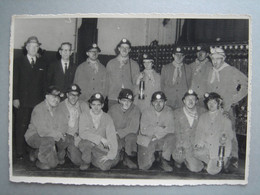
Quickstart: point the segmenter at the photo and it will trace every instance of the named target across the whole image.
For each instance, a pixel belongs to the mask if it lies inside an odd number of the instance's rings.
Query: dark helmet
[[[166,95],[161,91],[156,91],[158,92],[154,92],[151,98],[151,102],[155,101],[156,100],[161,100],[161,99],[165,101],[167,100]]]
[[[219,103],[218,104],[222,106],[221,103],[222,105],[223,100],[220,95],[214,92],[210,92],[212,93],[205,93],[204,97],[205,99],[204,98],[204,103],[208,109],[207,103],[208,104],[209,101],[214,99],[215,100]]]
[[[100,101],[101,104],[103,104],[105,100],[103,95],[100,93],[94,93],[90,98],[88,101],[89,103],[93,103],[91,102],[98,100],[96,101]]]
[[[129,40],[125,38],[124,38],[118,43],[117,47],[119,47],[123,44],[125,44],[129,45],[130,49],[131,48],[131,44]]]
[[[147,60],[155,61],[154,60],[154,59],[151,55],[144,53],[142,57],[142,61]]]
[[[200,44],[202,45],[198,45],[196,48],[196,50],[197,52],[204,51],[207,53],[209,53],[209,47],[204,44]]]
[[[101,52],[101,50],[96,43],[92,43],[94,44],[89,45],[86,49],[87,52],[91,50],[91,49],[95,49],[99,52]]]
[[[173,51],[174,55],[176,53],[180,53],[185,54],[184,49],[180,47],[176,46],[178,47],[174,47]]]
[[[133,101],[134,99],[133,93],[132,90],[124,88],[124,89],[121,90],[118,97],[119,101],[121,99],[127,99]]]
[[[77,84],[73,84],[69,86],[66,91],[67,93],[72,92],[78,92],[78,94],[81,94],[81,89]]]
[[[182,99],[183,100],[184,100],[186,96],[192,95],[196,97],[198,99],[199,99],[197,93],[191,89],[187,91],[184,95]]]
[[[64,96],[63,92],[62,94],[59,88],[55,86],[52,85],[48,87],[46,93],[46,95],[51,95],[56,96],[61,98],[64,97]]]

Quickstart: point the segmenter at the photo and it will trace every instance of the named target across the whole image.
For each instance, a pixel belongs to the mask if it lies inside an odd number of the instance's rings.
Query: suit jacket
[[[51,63],[48,69],[47,76],[48,86],[53,85],[57,86],[62,92],[66,92],[67,89],[73,82],[76,70],[76,65],[74,65],[72,61],[70,61],[68,70],[65,75],[63,70],[61,60]]]
[[[20,106],[23,107],[27,107],[32,108],[39,103],[44,100],[45,93],[46,89],[46,75],[47,63],[41,58],[37,58],[37,59],[34,66],[32,67],[27,57],[28,56],[21,56],[23,57],[14,59],[13,78],[13,99],[19,99],[20,101]]]

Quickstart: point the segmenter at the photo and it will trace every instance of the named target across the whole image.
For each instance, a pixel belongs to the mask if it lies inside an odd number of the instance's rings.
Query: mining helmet
[[[219,100],[220,102],[220,104],[223,100],[220,95],[214,92],[210,92],[212,93],[205,93],[204,96],[205,100],[204,98],[204,104],[205,102],[206,106],[209,101],[209,100],[216,99],[214,100]]]
[[[191,89],[189,89],[184,95],[182,99],[183,100],[184,100],[186,96],[192,95],[196,97],[198,99],[199,99],[197,93]]]
[[[81,89],[77,84],[73,84],[69,86],[66,91],[67,93],[72,92],[78,92],[78,94],[81,94]]]
[[[142,57],[142,58],[143,63],[145,59],[146,60],[154,61],[154,59],[151,55],[144,53]]]
[[[117,47],[119,47],[123,44],[125,44],[129,45],[130,49],[131,48],[131,44],[129,40],[125,38],[124,38],[118,43]]]
[[[134,99],[133,93],[132,90],[124,88],[124,89],[121,90],[118,97],[119,100],[123,99],[127,99],[133,101]]]
[[[87,53],[88,52],[93,49],[95,49],[99,52],[101,52],[101,50],[96,43],[94,43],[90,45],[86,48]]]
[[[151,98],[151,102],[155,101],[156,100],[162,100],[166,101],[167,99],[165,94],[161,91],[158,91],[154,93],[153,94]]]
[[[63,92],[62,94],[59,88],[53,85],[52,85],[48,87],[46,93],[46,95],[51,95],[61,98],[65,97],[64,96]]]
[[[96,101],[100,101],[101,104],[103,104],[105,100],[104,101],[104,96],[100,93],[94,93],[90,98],[88,101],[89,103],[93,103],[91,102],[98,100]]]

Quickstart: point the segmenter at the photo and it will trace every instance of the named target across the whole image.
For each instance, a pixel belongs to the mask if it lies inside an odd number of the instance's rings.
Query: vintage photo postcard
[[[162,186],[179,185],[220,185],[224,184],[243,185],[248,184],[250,140],[251,61],[251,18],[246,15],[132,14],[63,14],[61,15],[13,15],[11,25],[9,79],[9,145],[10,181],[30,183],[51,183],[85,185],[141,185]]]

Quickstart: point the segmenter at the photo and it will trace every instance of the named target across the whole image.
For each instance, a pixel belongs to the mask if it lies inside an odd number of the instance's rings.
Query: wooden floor
[[[234,169],[231,165],[230,172],[222,172],[218,174],[213,176],[206,173],[206,170],[199,173],[192,173],[184,166],[178,170],[175,166],[173,172],[168,173],[163,171],[159,168],[159,163],[155,162],[153,166],[150,170],[146,171],[138,170],[131,170],[126,167],[121,163],[120,163],[115,167],[108,171],[102,171],[92,166],[86,171],[81,171],[78,167],[74,165],[67,159],[64,165],[59,165],[55,169],[47,170],[41,170],[35,166],[35,163],[31,162],[30,162],[28,158],[21,160],[14,160],[13,165],[13,176],[31,176],[54,177],[59,177],[92,178],[110,178],[145,179],[196,179],[200,180],[205,179],[210,179],[214,180],[218,179],[225,180],[243,180],[245,175],[245,162],[244,158],[239,160],[239,167]]]

